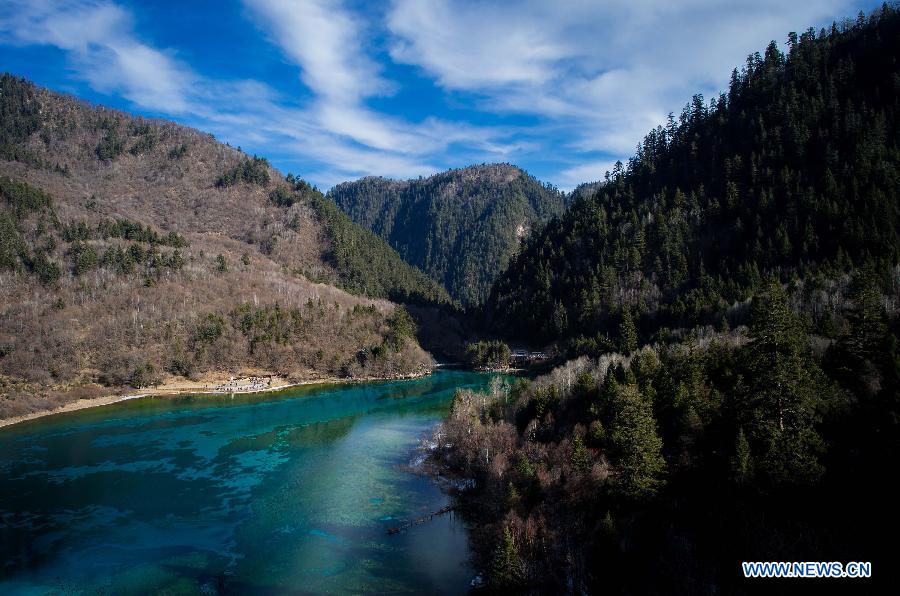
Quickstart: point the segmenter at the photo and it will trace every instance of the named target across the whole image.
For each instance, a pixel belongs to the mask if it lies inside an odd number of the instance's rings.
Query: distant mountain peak
[[[490,285],[518,249],[523,235],[563,212],[567,198],[551,186],[542,184],[522,169],[507,163],[473,165],[441,172],[425,178],[398,181],[377,177],[368,177],[335,186],[328,194],[352,219],[385,239],[410,263],[421,269],[444,286],[453,297],[468,306],[476,305],[486,298]]]

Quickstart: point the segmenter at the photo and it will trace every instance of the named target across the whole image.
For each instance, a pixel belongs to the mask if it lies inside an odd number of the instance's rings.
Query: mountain
[[[890,551],[882,548],[898,531],[896,504],[888,474],[900,461],[900,111],[900,12],[887,4],[867,17],[790,37],[786,57],[774,42],[733,75],[729,91],[708,104],[697,96],[677,120],[648,134],[636,156],[593,189],[587,186],[568,212],[531,238],[496,283],[484,310],[495,331],[536,343],[556,343],[562,362],[548,375],[479,393],[461,390],[434,440],[436,458],[450,474],[472,479],[456,505],[470,524],[475,563],[492,593],[740,594],[757,590],[741,570],[741,561],[868,561],[884,574],[865,579],[873,592],[888,592],[897,582]],[[779,591],[788,585],[771,579],[762,589]]]
[[[583,187],[570,210],[531,239],[495,284],[485,312],[496,330],[542,340],[580,337],[599,348],[620,345],[619,323],[636,316],[639,334],[647,339],[656,331],[705,323],[740,322],[741,307],[770,273],[784,281],[801,280],[816,328],[827,335],[839,297],[836,282],[855,269],[870,268],[891,288],[900,262],[900,175],[900,162],[898,28],[893,15],[875,27],[790,34],[790,53],[785,57],[773,41],[764,53],[751,55],[740,73],[735,69],[728,91],[707,102],[698,94],[677,118],[650,132],[626,167],[617,167],[608,181]]]
[[[600,181],[581,183],[570,193],[569,201],[573,203],[580,199],[589,197],[596,193],[597,191],[604,183]]]
[[[352,223],[320,192],[298,178],[284,177],[261,158],[248,156],[202,132],[167,122],[135,117],[57,94],[7,74],[0,78],[0,386],[2,414],[21,413],[80,392],[83,396],[124,385],[141,386],[167,379],[241,370],[262,370],[293,377],[388,375],[418,370],[431,362],[413,338],[408,315],[389,300],[426,304],[449,303],[447,293],[370,232]]]
[[[487,296],[491,284],[519,247],[521,240],[552,217],[561,214],[565,206],[565,196],[553,188],[542,184],[522,170],[507,164],[474,166],[448,171],[424,179],[401,181],[369,177],[335,186],[328,195],[354,221],[386,240],[409,263],[417,267],[442,284],[454,299],[466,306],[479,305]]]

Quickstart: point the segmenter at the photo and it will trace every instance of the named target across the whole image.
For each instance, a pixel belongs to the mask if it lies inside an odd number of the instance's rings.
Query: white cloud
[[[479,150],[480,155],[502,155],[511,150],[511,146],[498,141],[504,134],[504,130],[480,128],[462,123],[447,123],[431,117],[416,124],[369,109],[364,103],[367,98],[391,93],[397,86],[381,76],[378,66],[366,55],[366,43],[371,33],[340,0],[309,0],[298,2],[283,0],[244,0],[247,6],[256,17],[260,26],[289,59],[301,69],[301,79],[316,96],[308,110],[293,117],[317,124],[327,144],[320,146],[320,155],[332,165],[329,171],[400,175],[409,171],[415,175],[437,171],[436,167],[425,165],[429,156],[442,152],[452,143],[464,143]]]
[[[246,0],[245,4],[259,17],[263,27],[289,58],[301,67],[303,81],[316,93],[334,100],[351,104],[363,97],[387,92],[393,87],[378,75],[378,66],[364,54],[360,22],[336,0],[308,0],[299,2],[287,0]]]
[[[299,66],[302,80],[314,92],[314,100],[303,105],[258,81],[210,79],[197,73],[170,53],[138,40],[131,13],[109,0],[13,0],[0,5],[0,43],[10,45],[48,45],[64,50],[77,76],[99,92],[124,97],[138,107],[178,117],[182,122],[207,130],[235,145],[265,148],[264,152],[295,156],[295,161],[315,170],[299,173],[326,187],[351,177],[373,174],[401,177],[425,175],[442,169],[432,161],[454,143],[463,143],[474,156],[504,155],[517,145],[500,142],[504,130],[480,128],[460,123],[449,123],[430,118],[416,124],[369,110],[362,103],[365,98],[390,92],[393,85],[378,74],[378,67],[364,54],[364,31],[355,16],[335,1],[313,0],[298,3],[275,0],[246,0],[264,28],[292,62]]]
[[[396,2],[388,17],[388,26],[397,37],[390,53],[397,62],[420,65],[436,77],[447,88],[466,89],[493,88],[510,84],[526,83],[535,84],[553,78],[555,63],[570,56],[575,51],[571,44],[546,24],[544,10],[524,11],[519,7],[485,3],[464,5],[447,0]]]
[[[612,172],[614,168],[615,160],[597,160],[583,163],[563,169],[560,173],[558,179],[559,189],[566,191],[570,191],[580,184],[599,181],[603,180],[607,172]]]
[[[449,92],[472,93],[483,109],[499,113],[533,114],[546,118],[568,136],[567,148],[574,152],[599,153],[627,158],[646,132],[690,99],[694,92],[723,90],[732,68],[741,64],[748,53],[762,49],[770,39],[785,40],[788,31],[799,30],[850,11],[851,0],[808,0],[799,3],[780,0],[625,0],[617,2],[560,2],[556,0],[527,0],[510,3],[486,3],[463,0],[395,0],[386,21],[394,40],[390,54],[396,61],[419,67]]]
[[[532,158],[559,171],[544,171],[548,180],[566,188],[601,177],[617,158],[627,160],[644,134],[698,91],[711,92],[724,88],[732,68],[771,39],[783,40],[788,32],[850,13],[852,0],[808,0],[802,3],[779,0],[623,0],[616,2],[525,0],[517,2],[483,2],[472,0],[393,0],[383,21],[346,0],[243,0],[247,13],[298,72],[297,93],[279,90],[265,81],[212,79],[194,71],[174,50],[156,47],[138,34],[133,15],[113,0],[0,0],[0,45],[50,45],[64,51],[75,75],[99,92],[124,97],[138,107],[169,115],[232,142],[299,166],[299,173],[324,186],[361,175],[416,176],[451,167],[486,161],[526,162]],[[444,93],[440,100],[476,115],[470,123],[427,116],[414,120],[389,106],[402,81],[388,79],[398,68],[385,62],[384,48],[395,63],[414,68]],[[301,93],[300,80],[310,93]]]
[[[80,76],[97,90],[108,93],[119,93],[138,106],[177,114],[187,111],[188,105],[184,90],[193,80],[189,70],[169,55],[137,41],[133,35],[130,15],[118,6],[109,2],[85,0],[66,2],[50,2],[46,0],[10,0],[0,12],[0,38],[8,43],[52,45],[69,52],[73,65]]]

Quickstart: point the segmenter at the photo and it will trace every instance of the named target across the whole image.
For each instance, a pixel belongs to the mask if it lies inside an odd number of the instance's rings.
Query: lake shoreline
[[[488,389],[493,377],[472,372],[435,369],[432,375],[409,381],[346,382],[297,388],[258,397],[223,395],[135,401],[103,409],[48,418],[0,432],[0,479],[5,491],[0,503],[0,518],[13,520],[0,545],[0,555],[11,570],[0,578],[0,593],[51,592],[61,585],[92,593],[235,592],[289,592],[299,586],[311,593],[354,593],[360,591],[466,594],[472,579],[468,535],[442,488],[427,477],[408,473],[411,451],[443,418],[457,388]]]
[[[0,429],[48,416],[115,404],[125,401],[142,398],[166,398],[193,395],[204,395],[208,396],[223,395],[267,394],[281,392],[292,388],[319,385],[339,385],[387,381],[410,380],[421,378],[431,375],[433,371],[429,369],[411,373],[380,376],[352,377],[348,378],[336,377],[326,377],[302,380],[287,380],[276,375],[265,375],[261,377],[244,377],[250,379],[261,379],[274,380],[279,383],[240,385],[241,378],[235,381],[233,376],[227,381],[223,375],[220,379],[204,383],[188,381],[171,382],[154,388],[149,391],[137,393],[117,394],[75,400],[53,408],[0,419]]]

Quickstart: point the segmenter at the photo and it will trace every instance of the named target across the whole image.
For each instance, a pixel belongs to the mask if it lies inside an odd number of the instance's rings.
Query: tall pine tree
[[[754,299],[751,314],[750,343],[747,348],[748,378],[741,414],[757,466],[757,471],[774,484],[801,482],[818,478],[823,471],[819,458],[822,442],[815,425],[819,419],[823,381],[820,370],[810,357],[809,338],[796,314],[790,308],[785,291],[777,281],[770,279],[764,291]]]
[[[661,453],[662,441],[657,431],[657,424],[653,416],[651,404],[633,383],[616,387],[612,405],[612,418],[609,424],[611,445],[615,456],[614,462],[617,469],[617,484],[620,491],[626,496],[639,499],[653,496],[663,484],[666,465]]]

